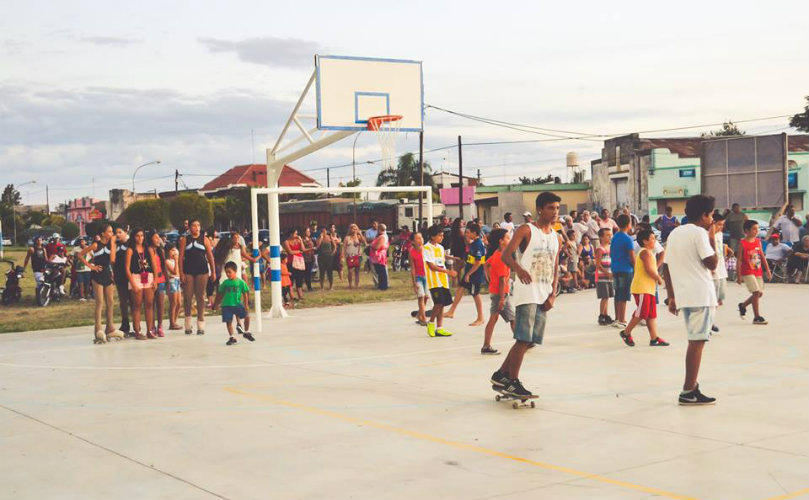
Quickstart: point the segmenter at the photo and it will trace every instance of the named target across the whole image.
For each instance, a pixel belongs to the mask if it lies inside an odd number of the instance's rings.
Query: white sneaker
[[[83,297],[79,299],[79,302],[87,302],[87,299]]]
[[[60,285],[59,290],[61,295],[66,295],[66,293],[63,285]]]
[[[615,328],[620,328],[622,329],[626,327],[627,325],[626,323],[615,320],[610,326],[611,326]]]

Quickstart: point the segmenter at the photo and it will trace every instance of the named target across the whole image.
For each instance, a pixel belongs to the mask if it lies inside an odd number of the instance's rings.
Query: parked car
[[[176,245],[179,240],[180,236],[179,232],[176,229],[171,231],[165,231],[160,234],[165,237],[168,244]]]

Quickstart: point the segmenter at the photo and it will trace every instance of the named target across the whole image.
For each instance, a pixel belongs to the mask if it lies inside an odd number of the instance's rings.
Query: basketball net
[[[385,115],[368,118],[367,129],[372,132],[375,132],[380,146],[382,157],[382,169],[395,170],[397,166],[396,149],[396,135],[399,133],[402,119],[402,115]]]

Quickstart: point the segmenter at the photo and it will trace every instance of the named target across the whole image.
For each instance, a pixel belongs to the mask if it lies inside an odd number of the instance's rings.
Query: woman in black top
[[[95,304],[95,330],[94,343],[99,344],[113,338],[120,339],[124,337],[124,333],[114,327],[114,289],[112,277],[112,267],[115,263],[116,247],[111,225],[105,223],[101,229],[98,240],[86,247],[79,253],[79,257],[91,271],[91,282],[93,287]],[[102,329],[102,322],[101,317],[102,307],[106,307],[106,329]],[[92,261],[88,261],[86,257],[91,251],[93,255]]]
[[[129,233],[122,227],[115,227],[115,241],[116,245],[115,260],[113,267],[113,280],[118,296],[119,306],[121,314],[121,325],[120,330],[124,332],[125,337],[134,337],[134,333],[130,333],[130,326],[131,296],[129,290],[129,281],[126,272],[127,259],[126,256],[129,244]]]
[[[191,221],[188,234],[179,239],[179,272],[183,288],[185,320],[184,330],[187,335],[193,334],[191,317],[192,307],[192,302],[196,297],[197,313],[197,334],[201,335],[205,333],[204,315],[205,311],[205,298],[206,284],[211,277],[210,270],[216,270],[210,240],[201,232],[201,222],[195,219]]]
[[[151,254],[147,250],[145,242],[145,235],[143,229],[137,228],[131,232],[131,244],[127,251],[127,263],[126,270],[132,301],[133,325],[136,339],[141,340],[157,338],[151,329],[154,322],[154,302],[155,284]],[[147,333],[145,337],[141,332],[140,314],[142,305],[145,310]]]

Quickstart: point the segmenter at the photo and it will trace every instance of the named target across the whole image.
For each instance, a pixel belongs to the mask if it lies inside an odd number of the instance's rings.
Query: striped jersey
[[[446,269],[445,262],[445,251],[443,245],[435,245],[431,243],[426,243],[423,248],[423,254],[425,265],[425,269],[428,289],[437,288],[445,288],[449,289],[449,284],[448,275],[445,273],[434,271],[426,263],[431,263],[440,268]]]

